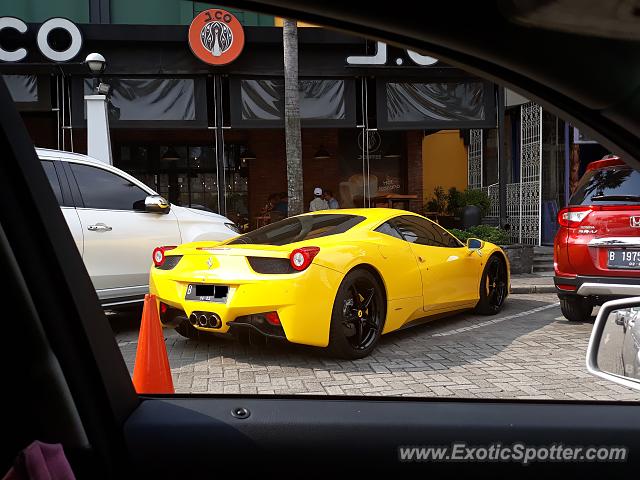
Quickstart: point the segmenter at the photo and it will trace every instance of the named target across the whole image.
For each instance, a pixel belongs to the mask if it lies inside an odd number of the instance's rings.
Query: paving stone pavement
[[[561,316],[556,295],[511,295],[502,313],[494,317],[463,314],[383,336],[376,350],[367,358],[355,361],[335,360],[317,349],[277,342],[266,345],[245,345],[236,341],[217,338],[205,341],[195,341],[182,338],[172,330],[164,330],[176,393],[302,394],[525,399],[586,400],[623,400],[640,401],[640,393],[590,375],[585,369],[585,353],[593,322],[570,323]],[[137,345],[137,323],[116,318],[113,323],[116,336],[128,368],[132,373]]]

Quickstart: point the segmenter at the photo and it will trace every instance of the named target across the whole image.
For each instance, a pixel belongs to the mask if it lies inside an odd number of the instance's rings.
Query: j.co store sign
[[[198,14],[190,24],[188,35],[189,46],[196,57],[207,64],[219,66],[231,63],[241,54],[245,43],[245,37],[242,25],[234,15],[224,10],[218,9],[208,9]]]
[[[212,8],[200,12],[192,21],[188,30],[188,43],[191,50],[197,58],[208,65],[217,66],[228,65],[240,56],[245,46],[245,33],[242,25],[234,14],[222,9]],[[79,27],[67,18],[52,18],[37,26],[35,47],[45,58],[53,62],[66,62],[74,59],[80,52],[83,46],[83,36]],[[34,47],[25,36],[29,27],[23,20],[13,17],[0,17],[0,62],[23,62],[27,57],[30,49]],[[346,57],[346,66],[386,66],[390,63],[394,66],[431,66],[437,63],[437,59],[408,50],[405,52],[408,62],[392,54],[389,59],[387,45],[382,42],[376,42],[374,55],[351,55]],[[61,49],[52,34],[60,30],[66,32],[68,40]],[[6,38],[5,30],[14,39],[11,46],[2,44]]]

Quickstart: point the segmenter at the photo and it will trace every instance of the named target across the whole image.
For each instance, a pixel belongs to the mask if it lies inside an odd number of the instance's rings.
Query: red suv
[[[590,164],[570,200],[569,207],[561,210],[558,215],[559,229],[554,240],[554,252],[555,284],[563,314],[569,321],[584,321],[590,318],[593,307],[614,298],[640,295],[640,172],[633,170],[616,156],[607,156]]]

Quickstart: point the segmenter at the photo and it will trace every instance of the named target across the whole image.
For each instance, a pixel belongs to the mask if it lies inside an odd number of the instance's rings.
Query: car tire
[[[194,340],[198,340],[202,338],[202,337],[207,334],[198,330],[190,324],[188,320],[184,319],[179,325],[175,327],[175,331],[182,336],[186,338]]]
[[[338,289],[332,311],[329,340],[327,351],[332,356],[347,359],[357,359],[366,357],[372,352],[380,338],[386,316],[386,304],[382,286],[376,277],[370,272],[364,269],[357,269],[351,271],[345,276]]]
[[[502,310],[508,291],[508,280],[507,269],[505,261],[497,255],[493,254],[489,259],[486,264],[481,277],[479,294],[480,298],[475,308],[475,312],[482,315],[494,315],[498,313]]]
[[[588,298],[578,297],[572,297],[566,296],[560,298],[560,305],[563,316],[568,320],[574,322],[584,322],[590,320],[593,309],[593,304]]]

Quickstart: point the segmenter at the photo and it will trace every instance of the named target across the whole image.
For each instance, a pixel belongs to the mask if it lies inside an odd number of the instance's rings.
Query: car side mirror
[[[159,195],[150,195],[145,198],[144,204],[146,212],[155,213],[161,213],[165,214],[169,213],[170,209],[170,203],[163,197]]]
[[[468,238],[466,244],[468,249],[472,251],[476,251],[481,250],[484,246],[485,242],[479,239],[475,238]]]
[[[609,301],[602,305],[597,315],[591,335],[587,352],[587,369],[590,373],[613,382],[640,391],[640,297]]]

